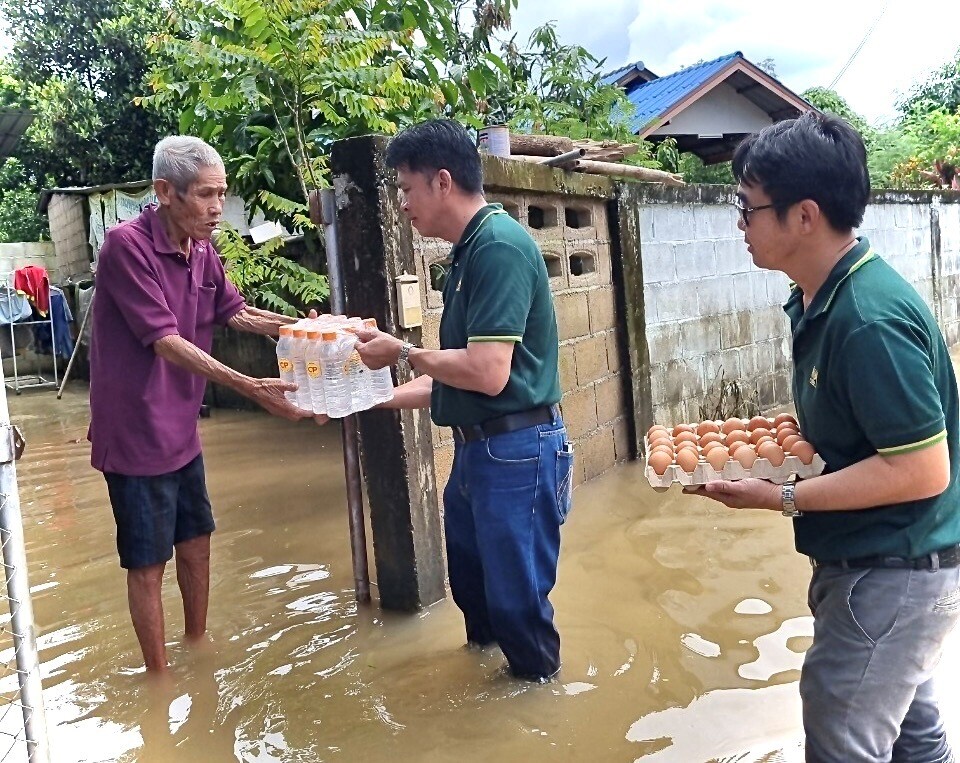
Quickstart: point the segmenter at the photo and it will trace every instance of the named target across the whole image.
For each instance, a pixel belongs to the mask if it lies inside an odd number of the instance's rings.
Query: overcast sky
[[[709,60],[738,50],[754,63],[773,58],[779,80],[798,94],[812,86],[828,86],[840,72],[886,4],[887,8],[859,53],[835,87],[854,109],[874,123],[894,116],[897,97],[955,55],[960,44],[960,2],[953,0],[812,0],[789,5],[772,0],[747,3],[735,0],[520,0],[513,17],[513,28],[524,42],[533,28],[554,19],[562,43],[581,45],[607,61],[605,71],[639,60],[661,77],[700,60]]]

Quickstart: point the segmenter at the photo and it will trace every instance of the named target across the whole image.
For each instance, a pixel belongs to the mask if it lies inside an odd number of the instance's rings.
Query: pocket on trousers
[[[526,428],[508,433],[493,436],[483,441],[485,445],[487,454],[493,462],[503,464],[528,464],[538,462],[540,451],[539,435],[536,431]]]
[[[866,639],[875,646],[895,625],[903,603],[903,596],[907,583],[907,576],[902,574],[884,575],[888,570],[869,568],[858,572],[849,592],[848,601],[848,609],[854,624]]]
[[[572,443],[567,442],[562,450],[557,451],[556,468],[557,502],[561,525],[565,520],[572,506],[573,472],[574,452]]]

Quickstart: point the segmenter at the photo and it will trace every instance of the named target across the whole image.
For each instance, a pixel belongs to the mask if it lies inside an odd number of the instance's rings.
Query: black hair
[[[446,169],[458,187],[465,192],[473,194],[482,193],[483,185],[482,168],[479,153],[473,140],[462,125],[452,120],[434,119],[410,127],[397,134],[389,143],[386,154],[387,165],[392,168],[433,174],[442,169]]]
[[[770,198],[781,220],[789,207],[806,199],[814,200],[834,230],[845,231],[858,227],[862,222],[870,191],[870,182],[864,143],[859,133],[842,119],[811,110],[798,118],[778,122],[747,138],[736,149],[732,162],[733,173],[738,182],[751,186],[759,186]]]

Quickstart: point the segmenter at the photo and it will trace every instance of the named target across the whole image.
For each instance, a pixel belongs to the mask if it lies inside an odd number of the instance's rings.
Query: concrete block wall
[[[869,205],[858,233],[868,238],[874,251],[881,256],[909,282],[932,307],[935,303],[934,264],[932,250],[930,203],[912,203],[907,197],[902,203],[885,200]]]
[[[59,279],[59,273],[54,245],[52,242],[19,242],[17,243],[0,243],[0,275],[4,275],[24,266],[35,265],[45,268],[52,282],[56,283]]]
[[[567,429],[577,451],[575,479],[577,484],[599,475],[630,455],[630,442],[622,376],[611,260],[611,241],[605,200],[532,193],[495,192],[488,192],[488,199],[501,205],[533,234],[547,264],[558,319],[560,381],[563,395],[561,406]],[[414,234],[424,316],[424,345],[437,347],[442,296],[430,280],[431,265],[448,262],[450,244],[424,239]],[[445,484],[452,464],[453,443],[450,429],[433,426],[433,435],[437,484]]]
[[[940,284],[938,289],[940,298],[940,324],[949,345],[960,344],[960,204],[954,204],[935,204],[931,209],[931,213],[935,218],[939,234],[940,254]]]
[[[50,199],[47,211],[52,240],[56,251],[57,267],[59,278],[64,279],[71,276],[90,274],[91,248],[89,244],[87,201],[84,196],[69,194],[53,194]]]
[[[732,196],[722,194],[710,200],[673,198],[669,203],[644,203],[640,209],[640,231],[653,421],[677,423],[702,420],[701,408],[707,398],[715,398],[721,381],[742,380],[764,408],[786,403],[789,395],[785,372],[789,365],[789,323],[781,307],[788,295],[788,279],[781,274],[761,270],[754,266],[736,224],[737,214],[731,205]]]

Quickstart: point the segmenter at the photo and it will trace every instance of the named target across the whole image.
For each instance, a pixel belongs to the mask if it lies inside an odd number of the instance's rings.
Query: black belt
[[[487,439],[494,436],[553,421],[559,417],[559,408],[555,405],[542,406],[525,411],[506,415],[486,421],[480,424],[452,427],[454,437],[460,442],[468,442]]]
[[[951,568],[960,566],[960,545],[955,545],[918,557],[911,558],[895,556],[876,555],[830,561],[811,560],[814,567],[827,566],[837,566],[846,569],[871,568],[890,568],[923,570],[943,568]]]

